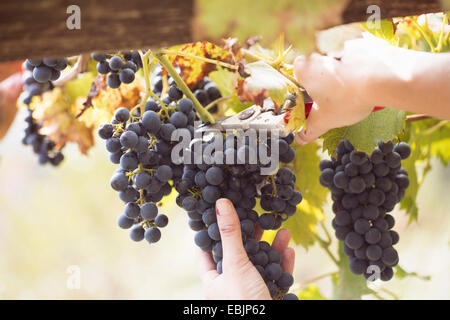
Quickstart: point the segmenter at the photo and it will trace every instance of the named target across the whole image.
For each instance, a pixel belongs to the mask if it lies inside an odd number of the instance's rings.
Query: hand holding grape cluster
[[[191,100],[184,98],[180,90],[173,84],[162,99],[167,106],[162,108],[160,102],[152,98],[145,103],[145,111],[141,116],[139,108],[132,116],[128,109],[121,108],[116,111],[113,121],[100,127],[99,132],[100,137],[106,140],[106,146],[112,162],[120,165],[111,179],[111,187],[119,192],[119,197],[126,203],[124,213],[119,216],[118,223],[121,228],[130,229],[131,240],[139,241],[145,238],[149,243],[158,242],[162,236],[159,228],[165,227],[168,222],[167,216],[158,212],[158,202],[172,191],[173,187],[179,192],[176,203],[187,211],[190,229],[196,231],[195,242],[203,251],[212,252],[218,273],[222,273],[222,256],[221,238],[216,218],[215,203],[219,198],[227,198],[235,205],[241,224],[243,242],[246,252],[265,281],[273,298],[293,298],[286,293],[293,282],[292,275],[282,271],[280,254],[270,248],[269,243],[255,239],[255,226],[256,222],[262,229],[279,229],[283,221],[294,214],[302,198],[301,192],[294,190],[296,175],[287,167],[281,168],[268,177],[260,174],[261,166],[267,165],[260,162],[250,163],[250,153],[255,146],[245,136],[233,135],[225,135],[223,151],[217,151],[207,159],[202,152],[211,147],[215,139],[192,141],[189,150],[193,160],[187,164],[175,164],[170,155],[176,143],[171,140],[172,134],[177,129],[187,129],[192,139],[194,135],[193,122],[196,118]],[[283,138],[275,138],[279,153],[275,156],[284,163],[292,162],[296,153],[290,145],[293,141],[293,134]],[[271,154],[271,141],[258,140],[257,149],[265,148],[265,155]],[[261,205],[266,212],[260,216],[254,210],[257,198],[261,198]],[[200,152],[202,163],[194,164],[195,152]]]

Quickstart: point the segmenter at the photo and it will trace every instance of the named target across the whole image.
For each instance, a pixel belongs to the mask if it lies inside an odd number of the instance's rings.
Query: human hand
[[[216,270],[216,265],[213,260],[211,253],[198,249],[199,253],[199,270],[204,286],[204,293],[206,298],[216,300],[235,299],[270,300],[271,296],[267,287],[261,275],[249,259],[242,242],[241,230],[239,218],[232,203],[227,199],[219,199],[216,203],[217,222],[219,226],[223,251],[222,270],[224,271],[220,275]],[[282,229],[278,231],[272,245],[272,249],[278,251],[282,257],[282,261],[281,265],[284,272],[293,273],[295,253],[293,249],[287,247],[290,239],[290,232],[286,229]],[[257,227],[254,235],[257,240],[261,238],[263,230]]]
[[[2,139],[7,133],[10,126],[14,119],[17,112],[16,102],[22,90],[22,78],[20,73],[16,73],[1,81],[0,82],[0,139]],[[4,75],[2,68],[0,64],[0,75]]]
[[[308,57],[300,56],[296,58],[294,65],[295,77],[307,91],[314,101],[310,114],[306,121],[306,126],[299,131],[295,138],[296,142],[301,145],[312,141],[331,129],[353,124],[362,120],[370,114],[374,106],[378,105],[378,96],[382,94],[380,88],[388,84],[389,79],[395,79],[406,76],[407,66],[401,63],[392,66],[399,55],[398,50],[403,50],[392,46],[386,41],[373,37],[369,38],[346,41],[340,58],[325,56],[314,53]]]

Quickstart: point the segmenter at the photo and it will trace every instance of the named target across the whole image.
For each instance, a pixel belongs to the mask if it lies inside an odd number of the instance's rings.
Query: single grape
[[[121,145],[126,149],[130,149],[135,147],[137,144],[139,140],[139,139],[136,133],[132,131],[127,131],[121,134],[120,141]]]
[[[198,246],[202,248],[210,246],[212,241],[208,234],[208,231],[206,230],[202,230],[198,232],[197,232],[195,236],[194,240],[197,245]]]
[[[173,113],[170,118],[170,123],[176,127],[177,128],[184,128],[187,126],[188,120],[187,116],[182,112],[178,111],[174,113]]]
[[[128,109],[127,108],[121,107],[116,110],[114,114],[114,119],[115,119],[120,122],[126,122],[130,118],[130,114]]]
[[[117,222],[119,227],[123,229],[129,229],[134,224],[134,220],[127,217],[127,216],[123,214],[119,216]]]
[[[124,210],[124,214],[129,218],[133,219],[137,218],[140,214],[140,209],[138,205],[136,203],[130,202],[131,203],[127,203]]]
[[[135,225],[135,226],[131,228],[130,233],[130,238],[134,241],[140,241],[144,239],[144,235],[145,231],[140,225]]]
[[[160,214],[156,216],[155,220],[155,224],[160,228],[166,227],[168,223],[168,218],[167,216],[163,214]]]
[[[281,276],[283,272],[281,267],[279,264],[275,263],[269,263],[265,268],[265,277],[270,280],[277,281]]]
[[[155,175],[158,180],[162,182],[166,182],[170,180],[172,178],[173,174],[172,169],[170,166],[166,165],[162,165],[157,168]]]
[[[372,261],[376,261],[380,259],[382,255],[382,251],[383,252],[381,247],[377,245],[369,245],[366,250],[366,255],[368,259]]]
[[[153,221],[157,215],[158,213],[158,209],[156,205],[154,203],[150,202],[146,202],[141,206],[140,211],[141,217],[146,220]]]
[[[371,244],[375,244],[379,242],[381,239],[381,233],[378,229],[374,228],[371,228],[366,232],[364,237],[367,243]]]
[[[121,83],[120,79],[118,74],[112,73],[110,73],[107,78],[107,85],[111,88],[116,89],[120,87]]]
[[[158,228],[154,227],[151,227],[146,230],[144,236],[146,240],[150,243],[154,243],[159,241],[161,237],[161,232]]]
[[[202,192],[202,196],[204,200],[210,203],[214,203],[219,199],[221,194],[219,188],[215,187],[217,186],[211,186],[209,185],[205,187]]]
[[[354,250],[357,249],[363,245],[364,241],[363,237],[357,233],[352,231],[353,232],[349,232],[345,237],[344,243],[350,248]]]
[[[109,61],[109,66],[111,70],[116,71],[117,71],[123,67],[124,63],[121,57],[119,56],[113,56]]]
[[[287,272],[283,272],[280,277],[276,282],[277,285],[282,288],[288,288],[293,285],[294,280],[293,276],[289,273]]]
[[[221,237],[219,229],[218,224],[214,222],[208,226],[208,234],[211,239],[218,241],[222,238]]]
[[[159,130],[161,127],[161,121],[158,115],[155,111],[149,110],[151,111],[148,111],[144,112],[142,119],[142,124],[146,130],[152,134],[156,134]]]

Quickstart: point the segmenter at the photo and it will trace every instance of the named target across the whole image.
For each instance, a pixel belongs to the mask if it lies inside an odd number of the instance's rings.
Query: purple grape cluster
[[[207,77],[204,77],[202,81],[199,84],[194,92],[196,98],[203,106],[207,106],[212,102],[222,97],[222,95],[216,84]],[[217,104],[211,107],[208,111],[213,114],[217,112],[218,108]]]
[[[49,163],[54,166],[57,166],[63,161],[64,157],[60,150],[55,150],[55,143],[46,136],[39,133],[40,126],[35,120],[32,115],[32,111],[28,108],[28,114],[25,119],[27,126],[25,129],[25,136],[22,140],[23,145],[30,145],[32,148],[34,153],[38,155],[39,164],[43,165]]]
[[[91,56],[93,60],[97,61],[97,70],[100,74],[107,75],[107,84],[109,87],[114,89],[119,88],[122,83],[128,84],[133,82],[135,79],[135,74],[142,66],[142,61],[138,51],[132,51],[128,52],[125,52],[121,55],[110,55],[102,53],[92,53]]]
[[[29,107],[27,110],[28,114],[25,118],[26,127],[24,131],[25,135],[22,140],[23,145],[30,145],[32,148],[34,153],[38,155],[39,164],[43,165],[47,163],[57,166],[63,161],[64,156],[60,150],[55,150],[55,143],[47,136],[39,133],[41,126],[33,117],[33,112]],[[43,92],[48,91],[53,89],[53,84],[49,81],[42,83],[39,82],[34,78],[33,73],[28,60],[24,62],[22,67],[24,71],[22,78],[24,91],[22,101],[25,104],[29,106],[33,97],[40,96]],[[33,63],[37,64],[37,60],[33,60]]]
[[[409,157],[411,150],[407,143],[401,142],[395,144],[391,141],[378,143],[371,155],[355,150],[354,146],[347,140],[341,140],[336,148],[337,157],[330,160],[322,160],[319,166],[321,171],[320,182],[323,186],[329,188],[332,194],[334,218],[331,224],[335,230],[336,238],[344,243],[344,251],[349,258],[349,267],[354,274],[363,275],[369,280],[377,280],[372,276],[375,272],[382,281],[389,281],[393,276],[393,269],[399,262],[398,252],[392,247],[399,241],[399,234],[392,230],[395,223],[394,217],[388,213],[394,209],[395,205],[401,201],[409,184],[409,179],[406,170],[401,167],[401,161]]]
[[[39,83],[46,83],[57,80],[60,76],[62,71],[68,66],[68,62],[66,58],[44,58],[42,59],[27,59],[24,65],[26,69],[31,72],[34,79],[36,81]]]
[[[199,101],[201,105],[205,107],[210,103],[222,97],[222,95],[216,84],[207,77],[205,76],[198,84],[193,91],[195,98]],[[155,94],[161,97],[163,88],[162,69],[158,64],[153,73],[154,75],[152,82],[153,84],[152,89]],[[168,93],[163,97],[162,96],[162,100],[165,104],[170,99],[169,95],[173,95],[177,92],[170,92],[175,85],[175,80],[169,75],[167,75],[167,80],[169,87]],[[208,110],[211,113],[215,114],[218,110],[217,104]],[[176,72],[180,73],[180,69],[176,68]]]
[[[259,241],[254,237],[255,227],[257,223],[264,229],[278,229],[285,220],[296,212],[296,207],[302,200],[301,192],[294,190],[295,174],[287,167],[280,168],[277,172],[270,176],[261,175],[260,168],[262,163],[249,164],[249,140],[235,135],[229,135],[224,140],[223,151],[215,151],[210,158],[205,157],[206,152],[214,143],[215,137],[206,142],[196,141],[191,144],[191,160],[195,160],[195,153],[202,154],[203,161],[198,164],[189,164],[184,166],[182,179],[174,185],[179,194],[176,200],[178,205],[186,211],[189,218],[189,225],[192,230],[196,231],[195,242],[202,250],[212,253],[218,272],[222,274],[222,246],[220,233],[216,218],[215,203],[220,198],[227,198],[234,204],[241,223],[242,239],[246,251],[250,259],[265,280],[271,296],[276,299],[294,299],[295,295],[287,293],[293,282],[293,276],[281,269],[281,256],[266,241]],[[259,198],[266,203],[263,209],[268,212],[260,216],[254,209]],[[280,139],[277,143],[288,146],[293,140],[293,135],[291,134],[284,138]],[[258,147],[269,149],[266,154],[270,154],[270,144],[260,141]],[[283,159],[287,162],[293,161],[293,157]],[[242,164],[238,164],[238,158]]]
[[[110,155],[110,161],[115,164],[120,164],[110,181],[111,187],[119,193],[119,197],[125,204],[125,209],[118,219],[118,225],[122,228],[127,229],[131,228],[130,236],[133,241],[140,241],[145,238],[150,244],[159,241],[161,234],[159,228],[167,226],[168,218],[163,214],[158,214],[157,204],[172,191],[172,183],[176,183],[183,175],[183,165],[173,163],[171,159],[171,150],[176,143],[171,140],[172,133],[177,129],[184,129],[193,134],[193,122],[195,117],[192,100],[177,96],[178,99],[172,99],[169,104],[162,109],[161,105],[155,100],[151,99],[145,102],[145,111],[141,117],[139,109],[132,116],[127,108],[118,108],[111,123],[102,125],[98,131],[99,136],[106,141],[106,148]]]

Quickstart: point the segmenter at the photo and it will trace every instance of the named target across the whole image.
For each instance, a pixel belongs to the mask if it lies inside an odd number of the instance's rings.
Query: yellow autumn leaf
[[[40,132],[48,136],[56,144],[56,148],[59,149],[64,146],[67,142],[73,142],[77,144],[81,153],[86,154],[88,150],[94,143],[93,136],[93,126],[87,125],[75,117],[76,115],[76,109],[73,105],[69,103],[69,98],[61,88],[57,87],[50,91],[46,92],[40,97],[32,101],[31,108],[34,110],[33,115],[37,122],[41,123],[41,127]]]

